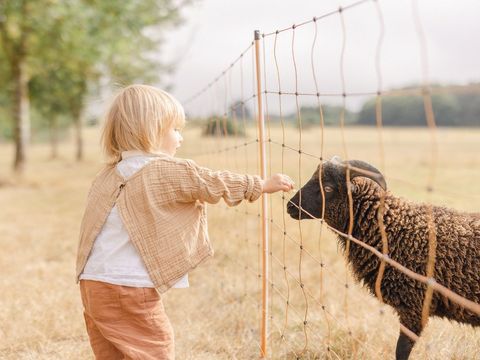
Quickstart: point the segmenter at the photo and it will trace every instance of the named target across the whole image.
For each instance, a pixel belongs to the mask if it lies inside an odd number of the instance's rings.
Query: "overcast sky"
[[[171,92],[183,102],[211,81],[246,49],[252,40],[254,28],[267,33],[312,19],[355,1],[324,0],[320,1],[292,0],[203,0],[184,10],[186,23],[169,34],[163,55],[166,60],[176,62],[177,68],[169,81],[172,87]],[[429,63],[428,75],[431,82],[462,84],[480,80],[480,0],[418,0],[418,11],[426,37]],[[413,17],[411,0],[379,0],[385,27],[385,32],[381,48],[381,58],[382,88],[386,89],[394,87],[422,83],[420,47]],[[379,38],[380,23],[374,1],[363,4],[344,12],[344,18],[346,39],[344,61],[345,86],[347,92],[369,92],[377,90],[378,79],[375,69],[375,55]],[[340,58],[342,43],[342,30],[340,16],[336,15],[317,21],[317,38],[313,53],[317,82],[321,92],[341,92]],[[244,82],[244,99],[253,93],[251,53],[243,63],[244,78],[240,77],[239,63],[233,68],[227,84],[221,81],[212,90],[197,101],[184,105],[191,115],[221,112],[227,102],[232,102],[240,98],[241,81]],[[294,47],[297,66],[297,83],[299,91],[312,92],[315,88],[312,72],[311,57],[315,30],[313,22],[296,30]],[[283,91],[295,91],[295,75],[292,57],[292,30],[277,35],[277,62],[279,66]],[[265,38],[267,89],[277,90],[277,77],[273,53],[274,36]],[[364,99],[351,97],[347,105],[354,109],[359,107]],[[338,102],[341,98],[326,98],[325,102]],[[286,107],[292,107],[292,103],[286,102]]]

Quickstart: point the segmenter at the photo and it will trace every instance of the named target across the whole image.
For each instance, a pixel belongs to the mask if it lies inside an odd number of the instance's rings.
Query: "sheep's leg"
[[[401,331],[397,341],[396,352],[396,360],[408,360],[410,354],[414,345],[415,345],[415,341],[413,340]],[[420,336],[422,330],[421,319],[421,315],[414,312],[406,312],[404,313],[400,313],[400,322],[406,327],[413,332],[418,336]]]
[[[400,334],[397,341],[396,352],[396,360],[407,360],[415,343],[415,342],[402,332],[400,330]]]

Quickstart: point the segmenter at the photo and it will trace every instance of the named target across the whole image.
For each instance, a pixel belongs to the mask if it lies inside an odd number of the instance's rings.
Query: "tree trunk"
[[[28,83],[28,78],[25,59],[21,57],[13,62],[14,96],[13,116],[14,124],[15,155],[14,164],[14,172],[21,173],[25,170],[27,148],[30,138],[29,100]]]
[[[73,113],[75,129],[76,151],[76,160],[80,162],[81,161],[83,160],[84,156],[83,146],[82,125],[82,110],[80,109],[75,109]]]
[[[51,154],[51,159],[57,159],[58,157],[58,125],[57,116],[53,115],[49,123],[50,127],[50,134]]]

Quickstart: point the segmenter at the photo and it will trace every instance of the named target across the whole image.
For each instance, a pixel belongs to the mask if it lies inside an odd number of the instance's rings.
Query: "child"
[[[264,193],[292,190],[293,184],[287,175],[277,174],[266,180],[254,175],[241,175],[226,171],[212,171],[192,161],[173,157],[183,140],[178,130],[184,126],[185,118],[182,106],[168,93],[147,85],[132,85],[121,90],[112,103],[106,117],[102,137],[102,145],[111,162],[95,177],[88,195],[86,208],[81,226],[76,268],[84,309],[84,317],[92,349],[97,359],[174,359],[174,342],[173,329],[165,312],[160,295],[172,287],[188,287],[188,272],[213,254],[207,231],[205,203],[217,203],[222,197],[229,206],[238,205],[242,200],[255,201]]]

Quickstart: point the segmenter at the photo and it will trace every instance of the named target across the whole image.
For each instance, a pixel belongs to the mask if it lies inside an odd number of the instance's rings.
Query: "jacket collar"
[[[149,153],[138,150],[127,150],[129,151],[124,151],[121,153],[122,159],[122,160],[133,157],[143,156],[148,157],[165,156],[169,156],[168,154],[158,151],[154,153]]]

